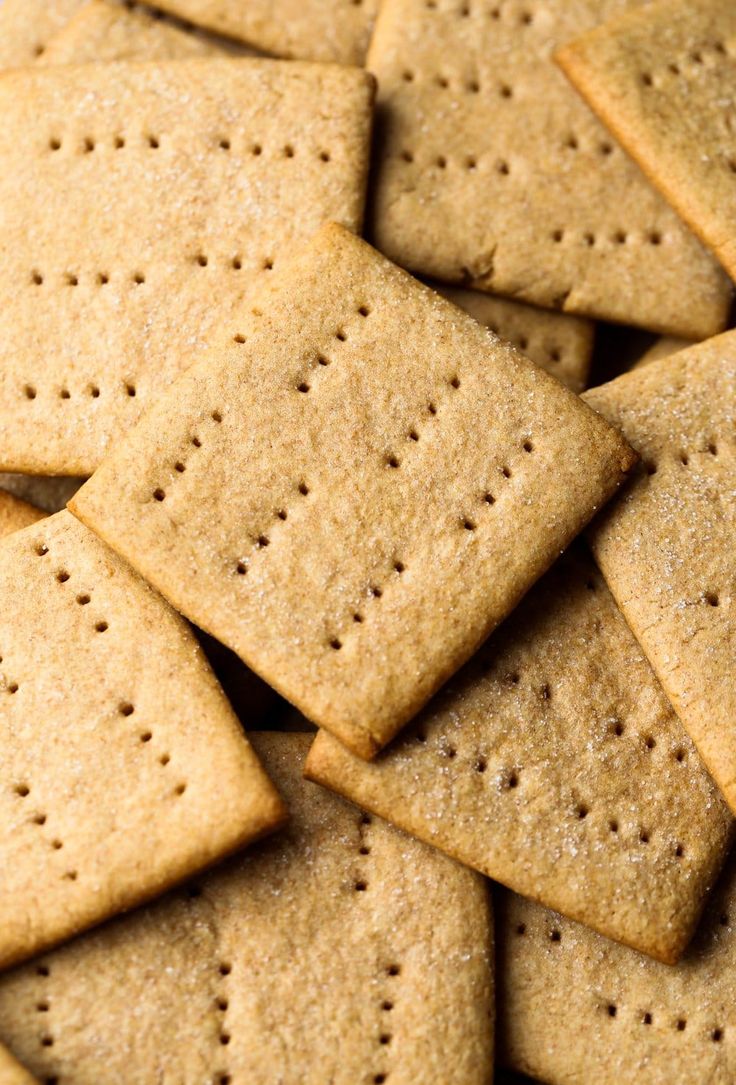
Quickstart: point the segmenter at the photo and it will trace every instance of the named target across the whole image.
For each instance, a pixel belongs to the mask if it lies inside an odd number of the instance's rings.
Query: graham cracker
[[[732,278],[736,276],[736,221],[732,210],[736,193],[736,130],[732,113],[736,83],[736,5],[726,0],[660,0],[611,21],[561,49],[556,58],[569,78],[662,194],[715,255]]]
[[[374,1085],[491,1085],[493,1001],[489,894],[484,880],[433,850],[299,778],[309,736],[274,734],[253,736],[254,744],[290,807],[288,828],[183,891],[87,935],[0,980],[0,1033],[42,1078],[92,1085],[108,1082],[144,1083],[160,1079],[162,1064],[170,1082],[306,1085]]]
[[[591,540],[595,557],[619,605],[677,712],[732,809],[736,810],[736,679],[733,668],[736,634],[734,614],[736,499],[735,417],[736,409],[736,332],[730,332],[632,372],[585,394],[586,401],[619,428],[642,456],[642,468],[618,500],[592,525]]]
[[[0,1081],[5,1085],[38,1085],[35,1078],[23,1067],[17,1061],[5,1048],[0,1045]]]
[[[589,930],[510,893],[499,892],[496,897],[497,931],[498,1043],[501,1062],[552,1085],[623,1085],[730,1085],[736,1078],[736,982],[736,867],[730,859],[728,870],[712,899],[693,942],[678,966],[669,967],[607,940]]]
[[[307,775],[487,875],[618,940],[665,961],[676,961],[688,942],[733,836],[731,817],[588,554],[573,547],[534,589],[479,653],[391,747],[369,764],[355,757],[325,731],[317,736],[306,765]]]
[[[35,523],[39,520],[44,518],[44,513],[30,504],[17,498],[7,491],[0,489],[0,537],[3,537],[23,528]]]
[[[4,346],[0,378],[0,466],[3,470],[56,475],[91,473],[112,441],[130,428],[144,408],[197,355],[216,327],[227,325],[250,283],[268,278],[284,252],[328,218],[359,229],[367,165],[373,80],[367,73],[353,69],[258,59],[203,58],[191,60],[45,67],[4,74],[0,81],[0,110],[5,120],[0,137],[0,224],[0,327]]]
[[[548,374],[339,225],[325,226],[242,304],[235,326],[159,400],[70,503],[71,510],[122,554],[184,614],[223,642],[313,721],[330,730],[362,757],[374,756],[466,660],[616,488],[635,459],[619,435]]]
[[[580,393],[585,387],[589,373],[594,339],[594,324],[582,318],[554,312],[476,291],[434,283],[434,288],[496,334],[511,342],[537,364],[548,371],[574,392]]]
[[[616,12],[640,5],[640,0],[547,0],[542,6],[450,0],[382,0],[367,64],[378,77],[379,135],[371,227],[379,248],[398,263],[416,272],[552,308],[699,340],[724,329],[732,289],[722,270],[610,136],[552,62],[554,49]]]
[[[42,56],[50,39],[64,27],[70,18],[83,8],[86,0],[4,0],[0,6],[0,69],[22,67],[33,63]]]
[[[266,52],[284,58],[363,65],[379,0],[261,0],[166,0],[160,0],[159,6],[177,16],[254,46]]]
[[[5,538],[0,547],[0,583],[6,604],[0,617],[2,761],[2,818],[3,876],[0,886],[0,967],[31,956],[124,909],[135,906],[280,824],[284,810],[185,623],[132,571],[69,514],[64,512]]]
[[[26,503],[31,504],[48,513],[58,512],[65,508],[68,501],[85,480],[81,478],[40,476],[0,473],[0,487]]]
[[[156,12],[138,7],[129,7],[103,0],[90,0],[49,43],[40,59],[40,64],[70,64],[124,60],[145,60],[156,61],[197,56],[222,55],[223,50],[207,38],[190,33],[157,16]]]

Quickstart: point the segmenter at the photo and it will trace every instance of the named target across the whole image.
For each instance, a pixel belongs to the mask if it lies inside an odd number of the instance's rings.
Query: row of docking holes
[[[499,157],[483,154],[468,154],[454,158],[448,158],[444,153],[433,157],[427,157],[426,163],[419,163],[427,168],[435,168],[442,171],[454,168],[467,172],[495,173],[503,177],[508,177],[517,172],[509,158]],[[415,152],[405,147],[398,152],[397,156],[404,164],[411,165],[418,161]],[[599,153],[606,158],[613,153],[613,145],[606,140],[597,145]],[[569,149],[580,149],[580,144],[576,136],[569,136],[562,145]],[[626,232],[618,230],[611,236],[618,243],[626,243]],[[582,236],[585,243],[589,245],[595,243],[595,235],[585,232]],[[649,231],[645,238],[655,245],[661,243],[661,234],[658,241],[652,239],[658,231]],[[527,171],[524,163],[521,170]],[[593,238],[592,242],[588,239]]]
[[[625,1016],[616,1002],[610,1001],[598,1004],[601,1011],[608,1019],[625,1020]],[[673,1018],[667,1017],[664,1027],[671,1028],[680,1033],[685,1032],[688,1026],[687,1018],[683,1016]],[[635,1013],[637,1021],[645,1027],[650,1027],[655,1024],[655,1014],[649,1010],[636,1009]],[[706,1038],[715,1043],[721,1043],[725,1037],[725,1029],[721,1026],[711,1027],[707,1030]],[[546,931],[546,936],[551,944],[558,946],[563,942],[562,933],[559,928],[554,926]],[[514,929],[516,937],[523,937],[529,933],[527,925],[523,922],[519,922]],[[719,922],[724,926],[728,926],[728,919],[727,915],[722,915]]]
[[[102,391],[98,384],[90,383],[74,396],[69,387],[65,385],[55,387],[52,393],[54,397],[64,402],[81,397],[95,399],[100,398]],[[136,385],[129,381],[123,381],[116,385],[114,391],[132,401],[136,396],[137,392]],[[37,400],[38,395],[38,388],[36,384],[25,383],[21,391],[22,397],[29,401]]]
[[[690,466],[692,455],[706,455],[716,459],[720,456],[721,450],[716,440],[711,438],[702,448],[691,450],[684,450],[674,453],[674,457],[675,461],[684,467]],[[641,463],[640,470],[650,476],[656,475],[658,470],[658,464],[654,460],[648,459],[643,459]]]
[[[463,0],[459,4],[448,7],[439,0],[424,0],[424,8],[429,11],[441,11],[448,14],[455,14],[462,18],[477,17],[488,18],[494,21],[507,21],[514,25],[521,27],[531,27],[534,22],[534,13],[527,7],[518,8],[518,5],[481,2],[477,0]]]
[[[77,287],[87,285],[102,288],[118,281],[116,277],[107,272],[94,273],[87,284],[79,272],[65,272],[59,277],[52,278],[35,268],[31,273],[29,281],[30,285],[40,287],[45,285]],[[213,259],[203,252],[198,252],[186,258],[186,265],[203,269],[241,271],[244,267],[243,257],[239,255],[228,257],[221,261]],[[140,270],[131,274],[125,273],[120,279],[120,283],[135,287],[143,286],[147,281],[146,274]],[[274,258],[266,255],[258,261],[248,265],[247,271],[272,271],[274,267]]]
[[[127,148],[143,148],[156,151],[166,147],[166,141],[164,137],[148,134],[144,134],[133,138],[118,135],[112,138],[103,139],[87,136],[81,139],[75,136],[66,139],[60,136],[53,136],[49,138],[47,146],[50,153],[56,154],[64,149],[74,154],[87,155],[106,150],[122,151]],[[251,157],[278,160],[304,159],[305,155],[292,142],[271,147],[257,141],[250,141],[246,144],[234,143],[230,136],[218,136],[211,141],[211,149],[226,153],[233,150]],[[307,152],[306,157],[328,165],[332,160],[332,153],[325,149]]]
[[[736,42],[719,40],[704,44],[699,48],[690,50],[669,63],[658,72],[644,71],[640,73],[640,81],[645,87],[659,89],[667,85],[668,75],[676,77],[694,75],[705,67],[713,67],[720,63],[724,57],[736,57]]]
[[[50,1028],[46,1027],[39,1033],[39,1044],[44,1050],[53,1048],[56,1041]],[[43,1015],[49,1014],[51,1010],[51,1003],[46,990],[38,998],[35,1005],[36,1012]],[[41,963],[35,967],[35,975],[42,981],[48,980],[51,975],[50,965]],[[61,1079],[58,1075],[50,1075],[43,1078],[44,1085],[60,1085]],[[44,982],[43,987],[47,987]]]

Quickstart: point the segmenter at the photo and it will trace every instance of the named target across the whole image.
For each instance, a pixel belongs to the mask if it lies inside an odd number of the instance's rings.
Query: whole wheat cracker
[[[367,73],[342,67],[253,59],[204,58],[143,65],[131,63],[36,67],[0,77],[0,156],[5,166],[0,176],[0,326],[4,345],[0,376],[0,468],[42,474],[90,474],[115,437],[127,430],[150,400],[195,358],[216,327],[226,326],[251,281],[268,277],[284,252],[330,217],[356,230],[360,225],[367,165],[373,81]]]
[[[736,277],[736,220],[732,210],[736,193],[736,128],[733,120],[736,103],[736,7],[728,0],[660,0],[603,25],[562,48],[556,58],[568,77],[672,206],[716,256],[732,277]]]
[[[44,518],[44,512],[30,504],[17,498],[7,491],[0,489],[0,538],[30,525]]]
[[[0,546],[0,584],[5,603],[0,621],[0,711],[2,782],[0,789],[2,877],[0,884],[0,966],[4,967],[38,953],[89,926],[149,898],[277,826],[283,818],[283,806],[256,759],[188,627],[136,574],[66,511],[5,538]]]
[[[87,0],[4,0],[0,6],[0,69],[19,67],[34,63],[43,54],[48,43],[84,5]]]
[[[580,548],[572,548],[530,592],[514,614],[396,742],[369,764],[355,757],[325,731],[318,735],[305,765],[308,776],[522,894],[557,909],[609,936],[665,961],[674,962],[686,947],[733,836],[733,819],[668,702],[590,557]]]
[[[736,867],[732,858],[690,948],[677,966],[670,967],[646,958],[548,910],[502,890],[496,896],[497,932],[498,1043],[500,1061],[552,1085],[629,1085],[730,1085],[736,1077],[736,987]]]
[[[736,679],[732,666],[736,641],[734,614],[736,499],[736,446],[734,442],[736,402],[736,331],[728,333],[636,370],[585,394],[584,399],[624,433],[642,457],[642,468],[621,495],[593,524],[590,535],[595,557],[619,605],[683,723],[732,809],[736,809]]]
[[[640,0],[548,0],[540,6],[467,0],[382,0],[367,64],[379,79],[377,156],[371,229],[380,250],[413,271],[548,307],[699,339],[724,328],[732,289],[721,269],[600,124],[551,60],[556,47],[614,13],[641,4]]]
[[[243,1081],[251,1085],[355,1085],[360,1082],[399,1085],[491,1085],[493,1004],[489,894],[484,880],[433,850],[299,778],[309,735],[253,735],[254,744],[292,812],[287,828],[184,890],[86,936],[0,980],[0,1032],[43,1078],[55,1077],[72,1085],[150,1085],[166,1066],[166,1079],[187,1085]]]
[[[478,291],[432,283],[434,288],[491,330],[516,346],[537,364],[555,376],[573,391],[580,393],[587,383],[594,340],[594,324],[585,319],[538,308]]]
[[[35,1078],[13,1057],[9,1051],[0,1045],[0,1081],[5,1085],[38,1085]]]
[[[75,496],[69,506],[197,624],[216,636],[313,720],[332,731],[362,757],[372,757],[467,658],[617,487],[634,460],[620,436],[546,373],[339,225],[324,226],[285,266],[245,299],[235,333],[213,339],[211,354],[185,372]]]

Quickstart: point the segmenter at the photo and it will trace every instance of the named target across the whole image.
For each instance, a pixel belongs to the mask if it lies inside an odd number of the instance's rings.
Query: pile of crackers
[[[734,1085],[736,1074],[736,693],[736,331],[728,331],[736,269],[736,3],[720,0],[159,0],[161,11],[130,0],[1,0],[0,14],[0,760],[0,1085],[485,1085],[535,1080],[551,1085]]]

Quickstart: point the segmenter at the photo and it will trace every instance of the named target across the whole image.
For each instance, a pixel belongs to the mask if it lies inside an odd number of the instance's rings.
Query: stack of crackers
[[[477,1085],[533,1079],[551,1085],[734,1085],[736,1069],[736,672],[736,330],[728,332],[736,258],[736,4],[714,0],[159,0],[161,11],[130,0],[1,0],[0,14],[0,573],[4,602],[0,620],[0,1085]]]

